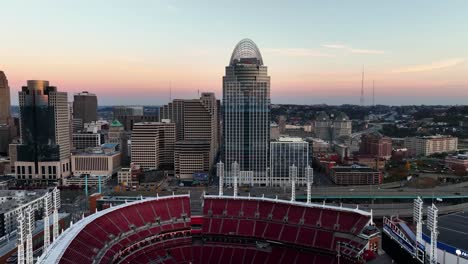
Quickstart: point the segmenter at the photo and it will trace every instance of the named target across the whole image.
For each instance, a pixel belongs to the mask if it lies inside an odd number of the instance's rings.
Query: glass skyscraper
[[[270,136],[270,78],[267,73],[267,67],[263,65],[263,60],[260,51],[254,42],[249,39],[243,39],[236,46],[232,54],[229,65],[226,68],[226,73],[223,79],[223,117],[224,148],[223,154],[225,166],[228,171],[232,163],[236,161],[239,163],[241,171],[253,172],[253,180],[250,182],[256,185],[266,185],[268,182],[267,166],[268,168],[268,152]],[[227,171],[225,182],[228,185],[232,184],[232,178]]]

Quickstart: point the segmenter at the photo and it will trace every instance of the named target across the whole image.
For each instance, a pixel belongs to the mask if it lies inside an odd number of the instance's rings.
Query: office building
[[[135,123],[133,127],[131,138],[131,162],[136,165],[138,165],[144,170],[152,169],[173,168],[174,164],[175,123],[155,122],[143,122],[141,123]]]
[[[92,148],[80,153],[75,153],[71,156],[72,176],[64,178],[64,185],[84,185],[85,181],[84,176],[87,175],[95,178],[100,176],[102,181],[105,182],[113,176],[121,167],[121,153],[116,148],[116,144],[107,143],[100,147]],[[89,181],[92,178],[88,178]]]
[[[98,147],[102,145],[101,137],[101,133],[73,133],[72,136],[73,149],[76,150],[84,150],[88,148],[93,148]]]
[[[208,176],[210,168],[210,145],[208,141],[186,140],[176,141],[174,152],[174,164],[175,176],[179,179],[183,181],[191,181],[194,179],[194,175],[202,173]]]
[[[361,136],[361,140],[359,153],[362,154],[385,159],[389,159],[392,154],[392,139],[388,137],[385,137],[379,133],[373,133],[371,134],[364,134]]]
[[[98,120],[97,113],[97,108],[98,104],[97,97],[95,94],[87,92],[88,91],[84,91],[80,93],[74,94],[73,109],[73,113],[74,119],[81,120],[82,124],[87,123],[94,122]]]
[[[233,162],[238,162],[240,166],[240,171],[248,171],[253,172],[253,183],[257,185],[268,185],[268,172],[267,174],[270,134],[270,78],[267,73],[267,67],[263,64],[263,60],[260,52],[255,43],[249,39],[244,39],[239,42],[234,49],[229,64],[226,68],[226,72],[223,78],[223,105],[224,115],[223,122],[224,144],[223,159],[226,166],[226,176],[225,183],[228,185],[232,184],[232,176],[228,170]]]
[[[413,156],[427,156],[435,153],[452,152],[456,151],[458,147],[458,138],[449,136],[439,135],[434,136],[416,137],[409,137],[405,138],[404,143],[404,147],[408,149],[408,155]]]
[[[294,165],[297,167],[297,177],[296,184],[301,185],[306,185],[305,173],[305,169],[309,164],[310,157],[309,156],[309,143],[300,138],[286,137],[280,137],[279,139],[270,143],[270,174],[269,185],[274,186],[283,186],[290,185],[289,168]]]
[[[357,165],[352,165],[350,166],[339,166],[331,168],[329,174],[330,179],[337,185],[376,185],[382,183],[382,172],[372,169],[368,167],[364,167]]]
[[[22,91],[19,92],[21,138],[21,142],[17,147],[17,159],[15,163],[15,172],[18,181],[29,182],[38,182],[43,183],[56,182],[61,183],[62,178],[68,176],[71,170],[70,161],[70,128],[69,111],[66,92],[59,92],[56,87],[50,86],[48,81],[34,80],[27,82],[27,86],[22,87]]]
[[[145,122],[155,122],[159,121],[159,116],[154,114],[150,115],[144,115],[144,108],[141,106],[118,106],[113,108],[113,113],[114,119],[120,121],[126,131],[132,131],[134,123]]]
[[[0,71],[0,155],[7,155],[8,151],[8,146],[13,138],[16,136],[16,128],[14,124],[14,121],[11,115],[11,107],[10,90],[7,78],[3,71]]]
[[[208,157],[203,160],[207,163],[202,166],[207,173],[212,166],[219,150],[219,112],[218,103],[213,93],[202,93],[200,99],[187,99],[185,100],[177,99],[160,108],[160,116],[161,120],[169,120],[175,124],[176,132],[176,138],[177,142],[181,141],[179,145],[181,151],[188,151],[188,146],[195,146],[194,152],[199,149],[208,149]],[[177,177],[181,177],[187,179],[188,175],[200,171],[194,170],[190,174],[187,168],[196,168],[191,164],[183,164],[177,162],[183,162],[187,159],[178,159],[175,164],[176,168],[175,172]],[[184,168],[184,176],[178,175],[181,167]],[[201,148],[201,144],[207,145]],[[205,151],[201,156],[205,156]]]
[[[0,124],[9,124],[11,119],[11,108],[10,89],[8,83],[7,77],[3,71],[0,71]]]
[[[120,150],[122,154],[122,164],[128,164],[128,159],[129,155],[128,148],[128,134],[124,129],[123,125],[117,120],[115,120],[110,124],[108,134],[108,142],[111,143],[118,144]]]

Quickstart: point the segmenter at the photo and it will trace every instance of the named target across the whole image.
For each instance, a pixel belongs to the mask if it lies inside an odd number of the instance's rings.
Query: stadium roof
[[[165,199],[169,199],[174,197],[189,196],[189,194],[182,195],[176,195],[160,197],[148,198],[142,197],[142,200],[135,201],[114,206],[91,215],[82,219],[76,223],[71,226],[60,235],[51,245],[47,253],[42,255],[38,260],[37,263],[45,263],[43,264],[55,263],[60,260],[66,250],[70,244],[75,238],[87,225],[91,223],[95,220],[113,211],[129,206],[153,200]]]

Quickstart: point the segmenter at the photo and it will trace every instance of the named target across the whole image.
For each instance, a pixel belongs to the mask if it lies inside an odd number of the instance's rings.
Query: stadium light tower
[[[305,169],[307,184],[307,203],[310,204],[311,202],[311,187],[313,183],[314,179],[313,178],[313,168],[312,168],[308,165]]]
[[[234,192],[233,196],[236,197],[237,197],[238,191],[238,180],[240,172],[239,162],[238,164],[236,160],[232,165],[231,173],[232,173],[234,184],[233,189],[234,187]]]
[[[46,194],[44,197],[44,219],[43,217],[44,225],[44,237],[43,252],[46,252],[50,244],[50,235],[49,216],[51,206],[50,201],[50,193],[46,193]]]
[[[431,235],[431,239],[429,255],[430,261],[431,264],[437,264],[437,245],[438,227],[437,229],[438,221],[438,210],[437,208],[433,203],[432,206],[428,208],[427,223],[429,231],[430,229]]]
[[[217,164],[217,174],[219,178],[219,196],[223,196],[223,192],[224,178],[224,163],[221,161],[220,160]]]
[[[25,251],[24,247],[26,236],[27,229],[26,226],[25,215],[23,211],[20,211],[17,218],[18,222],[18,229],[17,234],[18,232],[17,248],[17,252],[18,264],[24,264],[25,258],[24,260],[25,255]]]
[[[418,197],[414,200],[413,217],[413,221],[416,225],[416,245],[417,247],[419,243],[423,245],[424,243],[422,239],[422,223],[423,211],[422,213],[423,207],[423,203],[422,198]]]
[[[60,195],[60,191],[57,187],[52,191],[54,202],[53,221],[53,240],[55,241],[57,238],[59,234],[59,227],[58,210],[61,206]]]
[[[35,228],[34,209],[29,206],[26,210],[25,212],[26,216],[26,226],[27,230],[26,245],[26,264],[33,264],[33,241],[32,234]]]
[[[293,163],[293,165],[289,167],[289,175],[291,183],[291,201],[293,201],[294,202],[296,197],[295,186],[296,181],[297,177],[297,168]]]

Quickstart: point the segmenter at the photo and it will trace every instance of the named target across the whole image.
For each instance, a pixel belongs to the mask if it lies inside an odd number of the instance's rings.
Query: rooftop
[[[464,251],[468,251],[468,239],[466,239],[468,235],[468,211],[457,213],[447,215],[439,216],[438,219],[438,229],[439,233],[438,238],[438,242],[450,245],[459,249],[463,249]],[[430,231],[428,230],[426,225],[423,225],[423,233],[430,237]]]
[[[353,165],[351,166],[339,166],[331,168],[331,170],[333,170],[337,172],[378,172],[371,168],[357,165]]]
[[[281,137],[276,141],[281,142],[305,142],[302,138],[298,137]]]
[[[242,39],[235,47],[232,54],[229,65],[232,66],[237,64],[238,63],[252,64],[263,65],[263,60],[260,52],[256,44],[251,40],[247,38],[246,39]]]

